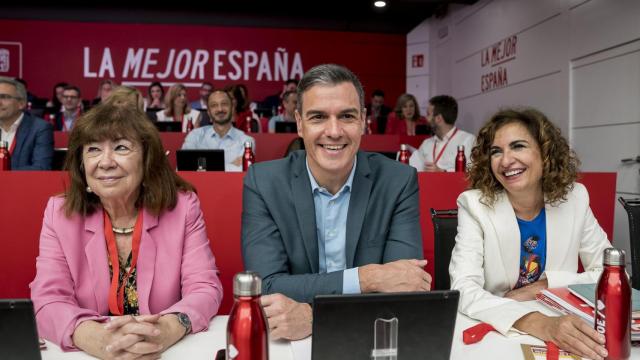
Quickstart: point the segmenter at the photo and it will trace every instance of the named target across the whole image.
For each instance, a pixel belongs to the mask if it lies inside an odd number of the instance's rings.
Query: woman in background
[[[154,82],[149,85],[147,92],[147,96],[144,103],[144,111],[151,110],[160,110],[164,108],[164,99],[165,93],[162,84],[159,82]]]
[[[426,125],[427,121],[425,117],[421,116],[416,98],[410,94],[403,94],[398,99],[394,111],[389,114],[385,131],[385,134],[410,135],[416,135],[416,125]]]
[[[182,132],[187,132],[189,122],[195,128],[199,127],[200,121],[200,111],[191,108],[187,96],[187,91],[185,86],[181,84],[176,84],[171,86],[165,97],[165,101],[164,103],[165,109],[161,110],[156,113],[157,121],[171,121],[180,122],[182,125]]]

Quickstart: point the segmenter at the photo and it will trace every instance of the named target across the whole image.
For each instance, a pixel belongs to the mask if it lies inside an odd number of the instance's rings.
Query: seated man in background
[[[338,65],[329,64],[316,66],[304,75],[298,87],[299,102],[295,113],[299,135],[304,141],[306,151],[295,151],[285,159],[253,164],[244,179],[242,226],[242,249],[245,268],[259,273],[263,280],[263,293],[262,302],[267,316],[272,338],[301,339],[311,334],[311,303],[316,295],[408,291],[426,291],[430,289],[431,276],[422,269],[426,264],[423,255],[419,216],[417,175],[415,170],[378,154],[359,151],[365,120],[364,95],[361,83],[351,71]]]
[[[387,118],[392,109],[384,104],[384,93],[381,89],[377,89],[372,92],[371,103],[367,105],[367,114],[371,121],[371,128],[374,134],[384,134],[386,128]]]
[[[190,132],[185,139],[182,149],[223,149],[225,152],[225,171],[242,171],[242,158],[244,150],[244,143],[250,141],[255,152],[255,141],[252,137],[248,136],[242,131],[232,126],[233,115],[232,108],[232,100],[230,96],[226,91],[220,90],[215,90],[209,96],[207,102],[207,111],[213,125],[208,125],[197,128]]]
[[[470,159],[470,152],[476,138],[471,134],[461,130],[454,125],[458,114],[458,106],[456,101],[453,97],[446,95],[441,95],[430,98],[427,110],[427,120],[435,135],[423,141],[418,150],[414,151],[410,158],[409,164],[414,167],[419,171],[436,172],[451,172],[455,171],[455,161],[457,153],[457,147],[460,145],[464,146],[465,155],[467,160]]]
[[[273,116],[269,121],[268,125],[268,129],[269,133],[275,133],[276,127],[276,122],[295,122],[295,110],[298,102],[297,93],[294,91],[288,91],[283,95],[282,104],[284,111],[282,114]]]
[[[77,86],[69,85],[64,88],[62,98],[62,111],[55,114],[55,131],[71,131],[76,120],[82,114],[81,99],[81,91]]]
[[[6,141],[11,155],[11,170],[50,170],[52,165],[53,151],[53,132],[51,124],[24,112],[27,97],[26,90],[21,83],[6,77],[0,77],[0,141]]]
[[[208,97],[211,93],[213,90],[213,86],[212,84],[208,82],[203,82],[199,91],[200,98],[199,99],[194,101],[190,104],[192,109],[201,110],[206,110],[207,108],[207,101]]]

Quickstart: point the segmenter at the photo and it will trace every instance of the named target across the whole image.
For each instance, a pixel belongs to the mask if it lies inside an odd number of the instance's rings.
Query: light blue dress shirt
[[[221,138],[214,130],[212,125],[208,125],[192,130],[187,136],[183,144],[182,149],[223,149],[225,158],[225,171],[242,171],[242,165],[238,166],[231,164],[234,160],[243,155],[244,151],[244,143],[247,141],[251,142],[254,153],[256,152],[255,141],[252,137],[246,135],[244,132],[233,127]]]
[[[353,179],[356,167],[356,161],[354,157],[354,164],[347,180],[340,190],[334,195],[317,183],[310,170],[307,159],[306,165],[311,185],[314,200],[319,256],[319,273],[328,273],[343,270],[343,294],[353,294],[361,292],[358,272],[358,268],[346,269],[346,232],[347,218]]]

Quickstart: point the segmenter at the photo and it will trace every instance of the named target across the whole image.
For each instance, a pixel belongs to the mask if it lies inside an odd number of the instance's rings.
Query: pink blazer
[[[39,254],[36,260],[37,274],[30,286],[35,309],[39,335],[61,346],[62,350],[73,350],[72,334],[80,323],[86,320],[105,321],[109,312],[108,305],[108,294],[110,281],[106,243],[104,235],[103,212],[99,210],[85,217],[75,214],[68,218],[64,215],[64,197],[57,196],[49,199],[45,213],[41,232]],[[206,330],[211,319],[218,311],[223,293],[213,255],[211,251],[199,202],[196,193],[179,193],[176,207],[156,217],[143,209],[143,229],[137,268],[137,288],[140,314],[148,314],[182,312],[188,315],[192,323],[192,333]]]

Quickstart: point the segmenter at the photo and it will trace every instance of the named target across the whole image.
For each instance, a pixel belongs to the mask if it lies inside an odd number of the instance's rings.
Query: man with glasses
[[[55,131],[70,131],[75,123],[76,119],[82,114],[81,101],[81,94],[80,90],[77,86],[69,85],[63,89],[62,111],[56,114],[55,121]]]
[[[50,170],[53,156],[53,133],[51,125],[43,120],[23,112],[26,106],[26,89],[22,84],[10,78],[0,76],[0,141],[7,141],[11,158],[11,170]]]

